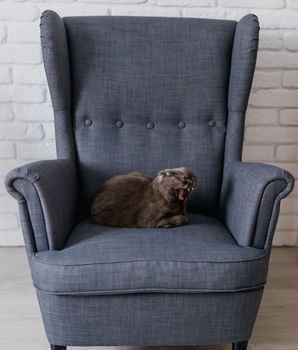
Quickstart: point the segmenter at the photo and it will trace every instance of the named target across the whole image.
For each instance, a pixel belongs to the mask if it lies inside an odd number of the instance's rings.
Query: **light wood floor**
[[[31,281],[24,248],[0,248],[0,350],[50,350],[45,336],[34,290]],[[250,344],[249,350],[298,350],[298,248],[275,248],[272,254],[270,272],[261,307]],[[230,344],[220,346],[201,346],[182,348],[175,347],[175,350],[230,350]],[[72,347],[68,349],[86,350],[91,348],[76,348]],[[103,350],[115,350],[115,348],[99,348]],[[169,348],[154,348],[158,350],[169,350]],[[117,348],[117,350],[128,350],[128,348]],[[132,350],[140,350],[136,347]],[[148,350],[151,348],[141,349]]]

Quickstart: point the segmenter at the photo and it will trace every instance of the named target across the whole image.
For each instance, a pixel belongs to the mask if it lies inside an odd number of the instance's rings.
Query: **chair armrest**
[[[280,204],[280,200],[288,195],[292,190],[294,186],[294,178],[290,173],[282,169],[269,165],[253,163],[245,163],[236,161],[225,164],[220,203],[220,214],[221,218],[225,223],[239,245],[244,246],[253,246],[257,248],[268,248],[272,241],[278,217]]]
[[[75,222],[77,207],[77,193],[76,170],[74,163],[68,160],[50,160],[31,163],[15,169],[8,173],[5,179],[5,183],[7,190],[12,196],[18,200],[22,226],[27,250],[31,252],[46,250],[62,249],[67,238]]]

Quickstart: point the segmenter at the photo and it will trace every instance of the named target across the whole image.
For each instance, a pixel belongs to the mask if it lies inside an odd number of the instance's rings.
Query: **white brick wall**
[[[55,157],[53,118],[49,96],[46,86],[39,43],[39,16],[44,9],[52,9],[63,15],[105,15],[174,16],[220,18],[239,20],[246,13],[254,13],[259,16],[261,26],[260,39],[260,48],[246,124],[244,149],[243,156],[245,160],[265,162],[281,166],[291,171],[298,179],[298,0],[111,0],[38,0],[34,1],[2,0],[0,4],[0,245],[16,245],[23,244],[16,204],[6,193],[3,184],[3,178],[10,168],[38,159]],[[298,245],[298,187],[282,204],[278,230],[274,242],[278,245]]]

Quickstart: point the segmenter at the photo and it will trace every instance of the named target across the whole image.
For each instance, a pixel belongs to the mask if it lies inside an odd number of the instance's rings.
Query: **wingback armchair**
[[[32,163],[11,171],[6,178],[7,191],[18,200],[27,254],[47,336],[53,350],[64,349],[68,346],[135,345],[177,345],[233,343],[233,349],[246,349],[253,328],[266,280],[271,244],[279,212],[280,200],[292,191],[294,180],[289,173],[273,166],[241,162],[242,143],[245,115],[257,54],[259,25],[256,15],[247,15],[239,21],[175,18],[123,17],[59,17],[54,11],[45,11],[41,19],[41,41],[44,63],[54,110],[57,152],[58,159]],[[161,168],[184,166],[191,168],[198,176],[198,187],[188,204],[190,224],[172,229],[139,229],[115,228],[93,225],[89,218],[90,204],[104,181],[113,175],[139,171],[155,176]]]

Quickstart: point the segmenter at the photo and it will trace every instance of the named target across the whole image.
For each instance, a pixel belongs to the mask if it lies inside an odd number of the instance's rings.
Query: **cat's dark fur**
[[[105,182],[101,191],[97,196],[92,204],[91,211],[92,222],[95,224],[118,227],[159,227],[166,228],[183,225],[188,222],[185,211],[185,200],[190,192],[194,189],[197,183],[196,177],[190,169],[182,167],[183,168],[168,169],[160,171],[158,176],[153,179],[141,173],[132,173],[125,175],[116,176]]]

